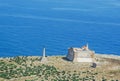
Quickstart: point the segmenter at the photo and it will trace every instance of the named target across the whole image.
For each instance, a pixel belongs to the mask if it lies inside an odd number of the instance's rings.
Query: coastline
[[[100,57],[109,58],[120,59],[120,55],[111,54],[107,54],[95,53],[95,57]],[[64,54],[60,55],[62,54],[58,55],[59,54],[55,55],[51,55],[49,56],[49,55],[45,57],[67,57],[65,56],[68,54],[62,55]],[[9,56],[11,57],[7,56],[9,57],[0,57],[0,59],[9,58],[13,58],[18,56],[11,56]],[[20,57],[43,57],[41,56],[36,56],[32,55],[34,56],[19,56]]]
[[[96,53],[95,56],[98,57],[99,56],[100,57],[109,58],[120,59],[120,55],[108,54],[102,54]]]

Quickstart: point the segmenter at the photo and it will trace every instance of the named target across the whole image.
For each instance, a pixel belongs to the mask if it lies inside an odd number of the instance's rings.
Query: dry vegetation
[[[120,81],[120,56],[116,56],[100,55],[97,54],[96,56],[96,60],[97,66],[96,68],[92,68],[91,65],[93,64],[89,63],[74,63],[70,61],[67,61],[64,56],[51,56],[47,57],[48,61],[44,63],[41,63],[40,61],[40,57],[23,57],[5,58],[1,58],[0,61],[0,81]]]

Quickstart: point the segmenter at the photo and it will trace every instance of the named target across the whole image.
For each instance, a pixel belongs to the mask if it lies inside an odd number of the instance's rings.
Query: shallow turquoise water
[[[116,0],[79,0],[47,0],[22,0],[18,1],[14,0],[10,1],[11,0],[0,0],[0,56],[13,56],[24,55],[28,56],[29,55],[42,55],[42,47],[46,47],[47,56],[48,55],[55,55],[57,54],[62,55],[67,54],[67,49],[70,47],[80,47],[86,44],[87,42],[89,45],[90,49],[95,50],[97,53],[114,54],[120,55],[120,14],[119,16],[120,10],[120,1]]]

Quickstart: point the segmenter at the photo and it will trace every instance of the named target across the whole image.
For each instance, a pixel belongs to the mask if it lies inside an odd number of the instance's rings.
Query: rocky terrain
[[[36,56],[23,56],[8,58],[0,58],[0,81],[120,81],[120,56],[110,55],[108,55],[96,54],[95,57],[97,67],[95,68],[92,67],[92,63],[76,63],[69,61],[64,57],[66,56],[47,56],[47,61],[43,62],[40,62],[40,58],[42,57]]]

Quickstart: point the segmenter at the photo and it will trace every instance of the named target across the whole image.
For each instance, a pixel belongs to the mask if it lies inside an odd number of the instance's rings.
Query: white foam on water
[[[67,11],[65,10],[76,11],[91,11],[91,9],[84,9],[72,8],[51,8],[54,10],[63,10]]]
[[[48,20],[52,21],[56,21],[69,22],[83,23],[92,24],[97,24],[110,25],[118,25],[119,27],[120,23],[104,22],[100,22],[90,21],[76,20],[72,19],[58,18],[49,17],[39,16],[30,15],[26,14],[27,15],[19,14],[0,14],[0,16],[4,16],[17,17],[24,18],[37,19]]]

